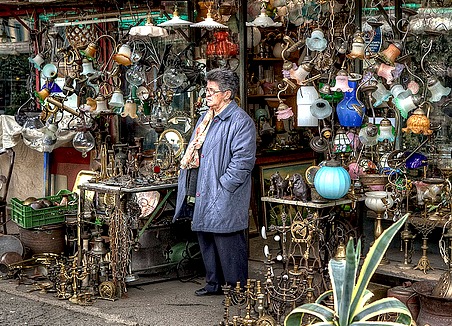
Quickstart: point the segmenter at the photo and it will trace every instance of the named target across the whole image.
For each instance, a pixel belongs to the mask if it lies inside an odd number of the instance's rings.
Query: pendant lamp
[[[267,27],[278,27],[282,26],[282,22],[274,22],[272,18],[267,15],[266,12],[265,8],[262,8],[259,16],[254,19],[253,22],[248,22],[247,21],[246,26]]]
[[[192,22],[185,20],[181,19],[179,16],[178,10],[176,5],[175,8],[173,12],[173,15],[171,19],[165,22],[159,24],[156,26],[163,27],[182,27],[187,26],[193,24]]]
[[[204,21],[198,22],[190,25],[190,27],[197,28],[205,28],[209,30],[220,28],[218,29],[226,29],[229,27],[215,21],[212,17],[210,6],[207,13],[207,16]]]
[[[161,27],[153,25],[151,21],[151,18],[148,14],[147,19],[147,20],[144,26],[135,26],[130,29],[129,34],[133,36],[138,36],[157,37],[164,37],[168,35],[168,34],[167,30]]]

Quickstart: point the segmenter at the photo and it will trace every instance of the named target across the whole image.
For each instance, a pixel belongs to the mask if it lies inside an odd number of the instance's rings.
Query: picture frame
[[[292,176],[294,173],[298,173],[302,175],[305,181],[305,171],[311,166],[316,164],[314,158],[309,160],[297,161],[265,165],[259,166],[260,195],[262,197],[272,196],[269,194],[270,188],[270,179],[273,174],[277,172],[284,178]],[[264,221],[263,225],[267,227],[268,223],[268,214],[265,206],[265,202],[261,202],[260,207]]]

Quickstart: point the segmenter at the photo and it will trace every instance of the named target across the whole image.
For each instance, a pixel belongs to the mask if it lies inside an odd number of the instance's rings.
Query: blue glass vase
[[[360,78],[349,77],[348,84],[352,91],[348,92],[344,92],[344,98],[337,104],[336,109],[340,125],[344,127],[361,127],[365,113],[365,107],[362,102],[358,100],[357,96],[357,92],[358,82]]]

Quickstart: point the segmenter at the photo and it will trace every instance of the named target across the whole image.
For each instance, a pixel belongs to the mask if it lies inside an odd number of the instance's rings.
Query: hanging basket
[[[89,24],[85,25],[77,25],[67,26],[65,30],[66,38],[73,48],[78,49],[82,49],[86,48],[89,44],[97,39],[97,34],[96,30],[93,25]]]

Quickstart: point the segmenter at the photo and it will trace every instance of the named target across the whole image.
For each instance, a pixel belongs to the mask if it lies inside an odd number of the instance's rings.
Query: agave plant
[[[373,295],[367,288],[371,278],[395,235],[408,218],[409,212],[387,229],[375,240],[364,260],[360,272],[358,272],[361,249],[361,241],[359,240],[355,251],[353,238],[349,240],[346,250],[346,258],[343,260],[331,259],[329,263],[329,273],[331,280],[332,288],[319,296],[315,303],[306,303],[294,309],[286,316],[284,326],[299,326],[307,320],[303,317],[309,317],[308,325],[323,326],[331,325],[338,326],[385,326],[410,325],[412,320],[410,312],[406,306],[396,298],[388,297],[369,303],[368,302]],[[379,321],[378,317],[389,313],[397,315],[396,321]],[[334,300],[334,310],[320,303],[332,295]]]

